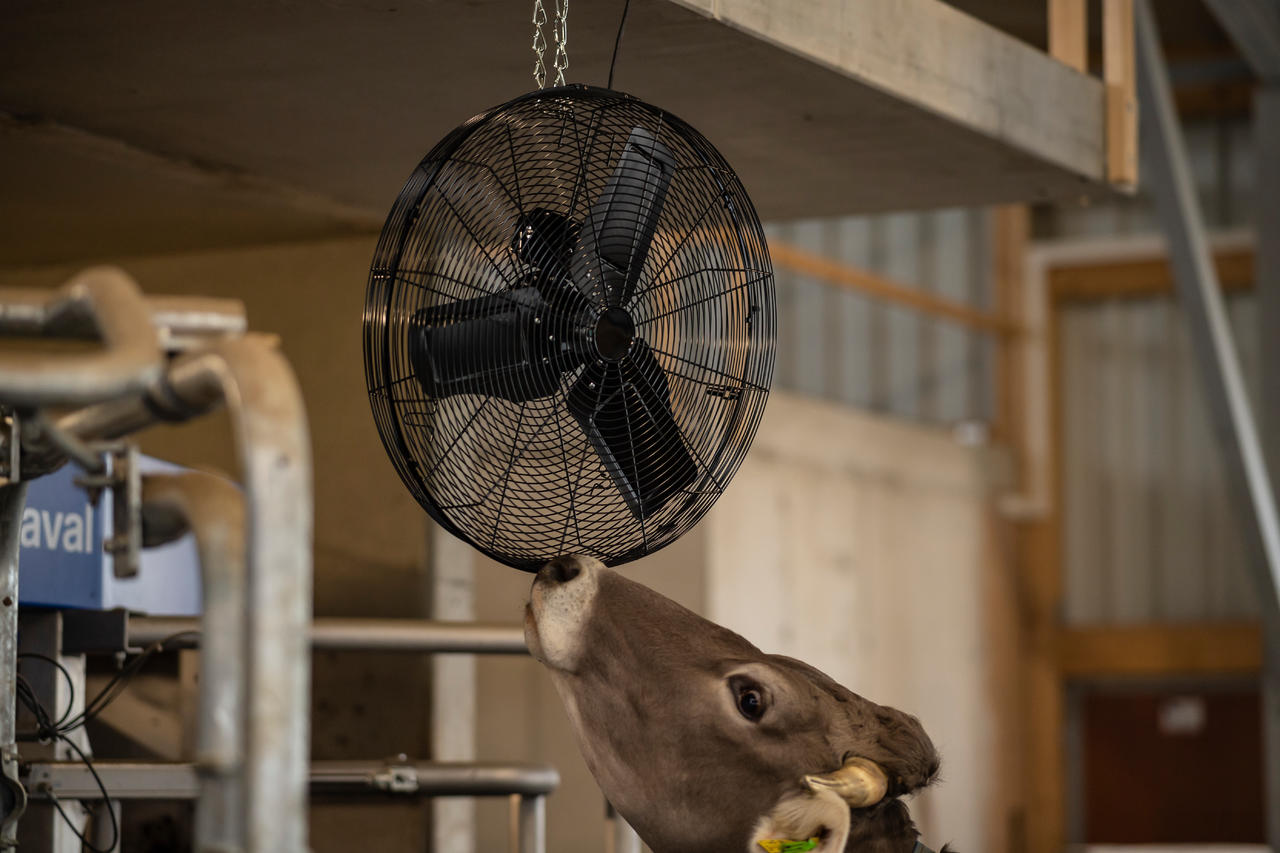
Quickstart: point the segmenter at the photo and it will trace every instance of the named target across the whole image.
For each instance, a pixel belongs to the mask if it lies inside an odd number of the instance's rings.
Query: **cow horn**
[[[882,800],[887,792],[888,780],[886,773],[879,765],[867,759],[855,756],[847,759],[841,768],[828,774],[806,775],[803,779],[804,784],[811,790],[822,788],[828,789],[837,794],[852,808],[861,808],[874,805]]]

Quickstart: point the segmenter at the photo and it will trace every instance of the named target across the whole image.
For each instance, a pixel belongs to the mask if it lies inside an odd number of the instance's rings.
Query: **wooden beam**
[[[674,0],[716,20],[883,93],[1046,162],[1063,165],[1088,179],[1105,180],[1105,88],[1103,82],[1050,59],[1044,52],[940,0],[809,0],[785,5],[757,0]]]
[[[855,291],[879,300],[891,302],[985,332],[1003,335],[1014,335],[1018,329],[1006,318],[980,311],[962,303],[950,300],[892,280],[882,276],[837,262],[784,242],[770,241],[769,248],[773,264],[821,281]]]
[[[1060,669],[1065,677],[1170,676],[1193,674],[1255,674],[1261,671],[1263,646],[1260,626],[1253,623],[1224,623],[1226,624],[1152,625],[1113,627],[1072,628],[1061,631],[1058,647]]]
[[[1048,38],[1050,55],[1077,71],[1088,73],[1088,33],[1086,0],[1048,0]]]
[[[1020,551],[1027,624],[1025,691],[1027,717],[1024,733],[1027,791],[1026,849],[1031,853],[1062,853],[1066,839],[1065,687],[1058,664],[1057,652],[1062,597],[1061,490],[1062,431],[1061,426],[1062,394],[1059,364],[1060,313],[1051,309],[1046,330],[1048,341],[1042,381],[1047,385],[1049,411],[1047,421],[1049,449],[1045,491],[1051,498],[1046,512],[1026,526],[1021,535]]]
[[[1106,90],[1107,178],[1115,186],[1130,192],[1136,191],[1138,179],[1138,121],[1136,90],[1135,42],[1133,0],[1103,0],[1103,71]]]
[[[1019,323],[1024,315],[1026,254],[1030,237],[1030,215],[1026,206],[1006,206],[994,210],[992,216],[992,244],[995,302],[997,315]],[[994,429],[996,437],[1012,448],[1019,471],[1025,473],[1024,434],[1022,413],[1025,409],[1024,395],[1025,387],[1020,342],[1003,336],[998,343],[996,369],[996,415]],[[1028,487],[1024,476],[1020,474],[1019,489],[1025,493]]]
[[[1048,270],[1048,278],[1051,295],[1055,303],[1169,296],[1173,294],[1172,271],[1164,258],[1148,258],[1137,260],[1121,260],[1078,264],[1066,263]],[[1254,253],[1252,249],[1233,249],[1215,252],[1214,260],[1223,290],[1236,291],[1251,288],[1254,281]]]

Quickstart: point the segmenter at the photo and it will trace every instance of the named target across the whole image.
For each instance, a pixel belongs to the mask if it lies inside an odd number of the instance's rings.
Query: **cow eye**
[[[737,703],[740,713],[749,720],[755,722],[760,720],[764,713],[765,708],[763,696],[757,688],[746,686],[739,688]]]

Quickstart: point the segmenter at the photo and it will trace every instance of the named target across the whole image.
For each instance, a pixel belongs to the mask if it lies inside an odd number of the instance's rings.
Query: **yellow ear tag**
[[[818,845],[819,839],[815,837],[807,840],[797,841],[778,839],[759,840],[758,845],[768,853],[804,853],[815,849]]]

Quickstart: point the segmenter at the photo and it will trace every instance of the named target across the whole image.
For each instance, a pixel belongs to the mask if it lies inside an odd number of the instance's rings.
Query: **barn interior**
[[[917,715],[943,755],[942,782],[912,799],[911,810],[929,847],[996,853],[1280,850],[1280,533],[1274,485],[1280,475],[1280,318],[1280,3],[1275,0],[808,0],[631,0],[610,2],[576,2],[567,13],[567,82],[603,86],[616,57],[614,85],[696,126],[734,167],[763,221],[773,267],[778,322],[771,399],[745,462],[704,520],[668,547],[619,570],[771,651],[806,660],[858,693]],[[546,671],[527,655],[521,629],[531,577],[485,556],[432,521],[396,475],[369,411],[361,323],[372,258],[389,209],[422,155],[463,121],[534,87],[531,4],[480,0],[236,0],[222,4],[10,0],[0,26],[0,503],[0,668],[8,694],[0,714],[0,845],[35,851],[526,851],[639,853],[641,842],[604,803]],[[266,562],[244,623],[215,641],[158,567],[127,580],[110,560],[88,560],[106,579],[163,589],[157,604],[118,609],[74,586],[37,601],[29,566],[54,557],[52,522],[23,499],[45,479],[38,447],[57,462],[135,453],[197,471],[227,471],[280,538],[249,556]],[[82,271],[106,263],[128,273],[182,358],[261,332],[226,349],[280,383],[221,392],[227,405],[181,423],[142,406],[136,385],[106,400],[103,342],[55,348],[29,318]],[[262,694],[227,736],[265,750],[238,836],[220,848],[198,838],[196,761],[209,757],[200,686],[222,654],[245,656]],[[17,672],[44,704],[74,721],[96,695],[111,695],[68,740],[25,741]],[[66,438],[86,402],[115,405],[116,433]],[[253,406],[284,410],[305,407],[305,431],[262,428]],[[243,449],[256,430],[286,445],[278,471]],[[126,481],[98,484],[127,505]]]

